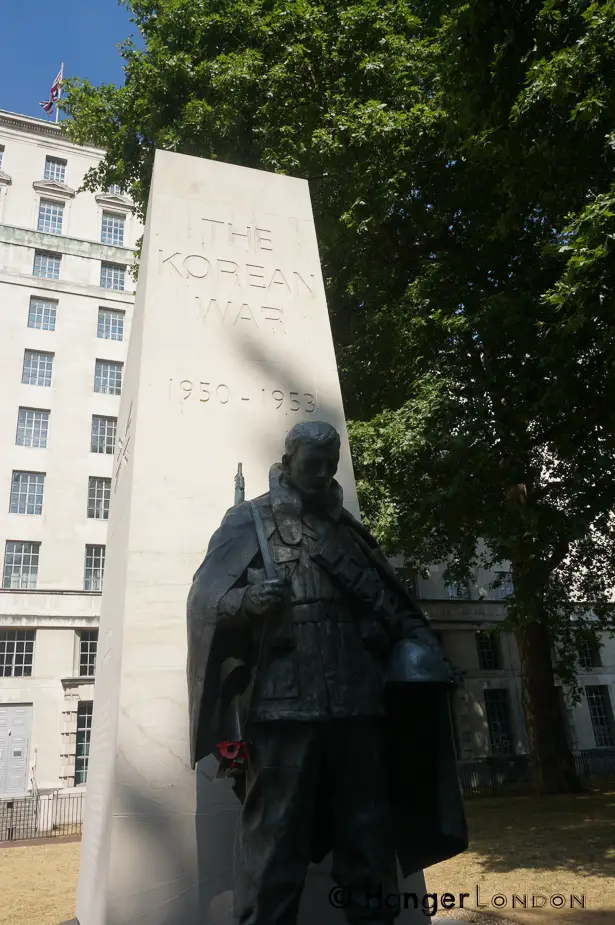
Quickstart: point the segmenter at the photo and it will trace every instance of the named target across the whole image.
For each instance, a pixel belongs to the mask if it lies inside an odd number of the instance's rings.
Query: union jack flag
[[[51,87],[48,101],[41,101],[40,104],[47,114],[51,113],[53,106],[59,101],[61,87],[63,79],[63,64],[61,69]]]

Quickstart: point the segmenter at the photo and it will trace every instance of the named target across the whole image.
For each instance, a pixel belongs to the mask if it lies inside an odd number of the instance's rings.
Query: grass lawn
[[[495,911],[489,901],[492,896],[502,894],[508,898],[508,906],[500,913],[515,922],[531,925],[546,923],[561,925],[615,925],[615,792],[597,794],[556,796],[543,798],[525,797],[472,800],[466,803],[470,833],[470,848],[464,855],[429,869],[425,874],[429,891],[472,894],[466,904],[476,909],[476,891],[478,885],[480,902],[489,904],[485,911],[493,915]],[[560,911],[531,909],[532,893],[550,896],[557,894],[585,894],[585,909],[569,907]],[[528,910],[511,907],[513,894],[528,894]]]
[[[507,908],[500,910],[503,916],[522,925],[615,925],[615,792],[599,794],[549,797],[542,799],[530,797],[472,800],[467,803],[471,849],[460,857],[429,869],[426,876],[428,891],[471,894],[464,902],[466,909],[476,909],[477,896],[492,917],[496,911],[490,904],[491,897],[502,893],[507,899]],[[38,845],[34,842],[26,846],[0,847],[0,925],[56,925],[74,915],[80,844],[76,842]],[[528,907],[533,893],[550,897],[555,893],[585,895],[585,909],[546,910],[511,908],[513,894],[528,894]]]
[[[0,925],[56,925],[74,916],[79,860],[80,842],[72,842],[38,845],[34,841],[26,846],[0,847]]]

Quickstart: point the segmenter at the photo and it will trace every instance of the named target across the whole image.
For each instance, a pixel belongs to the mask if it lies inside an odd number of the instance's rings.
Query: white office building
[[[103,152],[67,143],[56,124],[0,111],[0,554],[2,558],[2,587],[0,593],[0,796],[19,796],[30,790],[79,786],[85,781],[93,696],[93,682],[116,425],[134,290],[130,269],[141,230],[130,201],[116,189],[100,195],[79,191],[87,170],[99,162]]]
[[[512,634],[492,632],[505,617],[505,598],[513,591],[509,572],[489,573],[481,571],[469,585],[446,585],[443,579],[443,566],[435,565],[429,568],[429,579],[416,581],[416,595],[423,610],[429,616],[447,654],[465,673],[465,685],[455,694],[454,716],[458,756],[463,762],[490,757],[506,758],[527,753],[527,740],[523,715],[519,653]],[[615,728],[612,705],[615,694],[615,641],[604,634],[599,646],[581,645],[578,655],[578,676],[583,695],[580,704],[572,706],[564,689],[560,685],[560,700],[570,746],[575,753],[615,749]],[[497,578],[500,587],[491,589]]]
[[[30,793],[84,787],[92,713],[99,612],[122,370],[129,336],[134,285],[129,271],[141,230],[130,201],[116,189],[100,194],[79,191],[86,171],[103,157],[101,150],[69,144],[54,123],[0,111],[0,551],[2,570],[0,597],[0,800]],[[488,590],[493,576],[479,575],[471,587],[445,587],[441,567],[433,566],[428,579],[416,582],[416,594],[451,657],[466,672],[466,688],[458,693],[454,710],[460,759],[521,754],[527,749],[522,714],[518,654],[512,637],[485,632],[504,617],[503,597],[511,590],[507,575],[498,591]],[[604,649],[580,653],[586,695],[580,706],[568,712],[571,745],[577,750],[615,746],[612,701],[615,678],[615,644],[607,640]]]

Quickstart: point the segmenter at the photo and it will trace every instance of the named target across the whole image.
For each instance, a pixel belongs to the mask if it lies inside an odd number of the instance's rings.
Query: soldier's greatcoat
[[[227,708],[234,695],[248,688],[257,661],[259,665],[249,717],[257,721],[326,719],[385,713],[389,751],[389,796],[394,809],[397,854],[405,876],[450,857],[467,848],[467,833],[456,768],[447,685],[422,682],[387,688],[372,651],[399,638],[428,637],[428,644],[437,645],[425,619],[368,532],[343,508],[341,488],[334,481],[328,501],[329,534],[323,538],[317,518],[312,529],[299,495],[286,480],[280,466],[271,467],[270,491],[256,499],[274,561],[286,574],[293,588],[290,616],[265,632],[242,616],[243,595],[249,583],[265,578],[250,507],[246,501],[229,510],[210,542],[206,557],[195,576],[188,603],[188,676],[192,765],[213,752],[217,743],[230,736],[225,725]],[[376,612],[358,601],[321,569],[313,569],[316,579],[300,580],[302,558],[328,541],[337,547],[343,546],[344,561],[368,575],[386,595],[390,606]],[[325,817],[314,830],[312,859],[318,863],[330,849],[330,835]],[[335,650],[321,620],[329,606],[335,611]],[[311,664],[317,652],[325,681],[320,685],[311,684]]]

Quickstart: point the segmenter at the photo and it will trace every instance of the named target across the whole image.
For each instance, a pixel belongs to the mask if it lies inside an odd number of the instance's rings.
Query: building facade
[[[85,785],[94,696],[95,665],[116,427],[133,300],[133,285],[130,269],[141,230],[131,202],[117,189],[101,194],[79,191],[86,171],[100,161],[103,151],[68,144],[55,124],[0,111],[0,494],[0,554],[3,558],[0,597],[0,800],[32,792],[81,788]],[[465,672],[466,685],[456,696],[454,712],[459,759],[523,754],[526,750],[517,649],[511,636],[491,632],[503,618],[511,581],[505,574],[498,590],[489,590],[495,575],[480,574],[471,586],[445,586],[440,565],[431,567],[428,578],[416,580],[414,591],[452,660]],[[571,744],[575,750],[615,747],[612,702],[615,679],[615,644],[607,639],[600,652],[581,652],[584,701],[567,715]]]
[[[141,230],[130,201],[117,190],[99,195],[79,191],[87,170],[99,162],[102,151],[68,144],[55,124],[0,111],[0,467],[0,554],[2,558],[2,586],[0,592],[0,796],[22,795],[25,791],[80,786],[85,780],[93,698],[93,678],[117,415],[134,289],[129,270]]]
[[[492,756],[506,757],[527,754],[527,740],[523,715],[519,652],[512,634],[494,632],[505,616],[505,598],[513,591],[509,572],[480,573],[467,585],[448,586],[443,579],[444,565],[430,566],[428,578],[415,580],[415,591],[419,604],[431,620],[448,655],[465,673],[465,685],[455,694],[454,717],[458,755],[461,760],[471,761]],[[574,752],[615,748],[615,728],[613,706],[615,695],[615,640],[603,634],[600,646],[595,649],[586,645],[579,650],[578,675],[583,694],[581,702],[573,707],[562,687],[560,699],[570,745]]]

